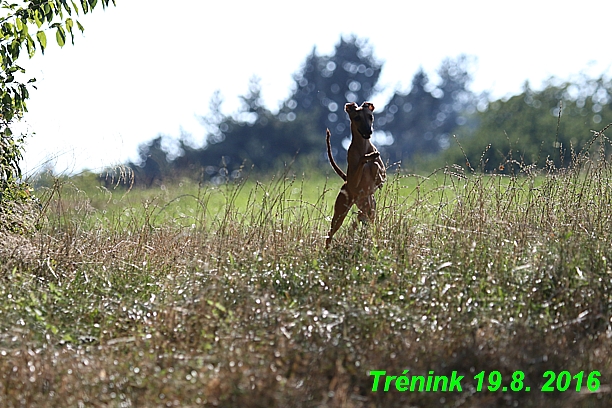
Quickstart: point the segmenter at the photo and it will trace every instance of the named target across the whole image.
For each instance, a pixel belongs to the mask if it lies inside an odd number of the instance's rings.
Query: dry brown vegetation
[[[215,188],[191,186],[189,193],[157,192],[153,199],[145,191],[87,193],[67,182],[42,191],[37,231],[25,236],[4,235],[0,259],[0,406],[204,406],[285,407],[463,406],[474,407],[517,406],[602,407],[611,405],[612,317],[612,170],[604,159],[582,156],[568,170],[523,168],[517,176],[466,174],[459,168],[446,168],[427,178],[397,174],[380,193],[378,222],[369,228],[342,228],[328,252],[323,243],[337,186],[286,177],[263,183],[244,182]],[[408,370],[415,375],[458,373],[465,376],[462,392],[372,392],[371,370],[385,370],[392,376]],[[601,372],[601,385],[596,392],[571,388],[564,392],[541,393],[544,371]],[[523,370],[530,392],[475,391],[474,374],[499,370],[508,386],[514,371]]]

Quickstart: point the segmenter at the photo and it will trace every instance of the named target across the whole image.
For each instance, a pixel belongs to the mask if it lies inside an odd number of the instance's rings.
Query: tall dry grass
[[[521,167],[515,175],[486,175],[451,166],[426,177],[397,173],[378,195],[378,221],[372,226],[352,230],[346,222],[328,251],[323,244],[339,182],[303,179],[286,174],[264,183],[246,181],[219,187],[193,185],[189,193],[149,196],[135,189],[126,194],[106,189],[109,204],[118,196],[118,204],[107,206],[68,181],[39,192],[42,208],[36,218],[40,228],[9,250],[1,250],[0,311],[0,398],[1,406],[317,406],[344,407],[397,406],[524,406],[597,407],[610,405],[611,352],[612,234],[612,171],[604,154],[606,139],[600,133],[601,154],[580,154],[568,169]],[[411,374],[464,374],[463,392],[372,392],[371,369],[398,375],[409,368]],[[541,392],[545,371],[602,372],[599,392]],[[475,391],[474,374],[499,370],[508,386],[513,372],[522,370],[531,392]]]

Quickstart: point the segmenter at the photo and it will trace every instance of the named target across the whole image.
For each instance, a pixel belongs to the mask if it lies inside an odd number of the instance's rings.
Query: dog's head
[[[375,108],[373,104],[369,102],[365,102],[360,106],[353,102],[345,104],[345,110],[349,115],[352,127],[365,139],[369,139],[373,132],[373,125],[374,119],[373,112]]]

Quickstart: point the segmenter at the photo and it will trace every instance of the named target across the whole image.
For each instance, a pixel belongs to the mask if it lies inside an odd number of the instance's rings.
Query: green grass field
[[[186,180],[145,190],[94,186],[90,180],[65,180],[37,191],[42,207],[36,221],[40,229],[27,236],[4,235],[0,259],[0,406],[122,406],[367,407],[409,406],[478,407],[511,406],[606,407],[611,405],[612,317],[612,171],[604,160],[584,160],[567,170],[525,171],[517,176],[466,174],[453,166],[426,177],[402,174],[392,175],[378,197],[378,218],[372,226],[351,228],[355,215],[348,217],[329,250],[323,248],[334,199],[342,183],[338,177],[280,175],[264,181],[247,180],[220,186],[198,185]],[[463,376],[460,391],[411,391],[406,384],[417,376],[448,376]],[[386,371],[377,391],[373,391],[375,371]]]

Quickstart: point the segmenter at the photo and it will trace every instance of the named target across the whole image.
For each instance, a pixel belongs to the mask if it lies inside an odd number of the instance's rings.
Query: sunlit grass
[[[342,182],[336,177],[282,174],[264,181],[247,179],[217,186],[183,181],[144,190],[93,186],[73,179],[39,191],[42,208],[39,231],[28,238],[29,256],[12,256],[9,240],[3,253],[0,316],[0,403],[4,406],[31,405],[170,406],[477,406],[517,404],[524,406],[608,406],[610,402],[612,271],[608,263],[612,256],[612,173],[604,160],[584,161],[567,170],[526,171],[516,176],[476,174],[453,166],[426,176],[395,174],[377,195],[378,217],[373,226],[352,228],[353,214],[335,237],[330,251],[323,248],[333,203]],[[386,370],[390,375],[458,372],[466,377],[462,393],[373,392],[369,370]],[[540,393],[544,371],[601,371],[603,385],[599,393]],[[481,371],[500,371],[507,386],[514,371],[523,370],[532,393],[475,392],[470,379]]]

